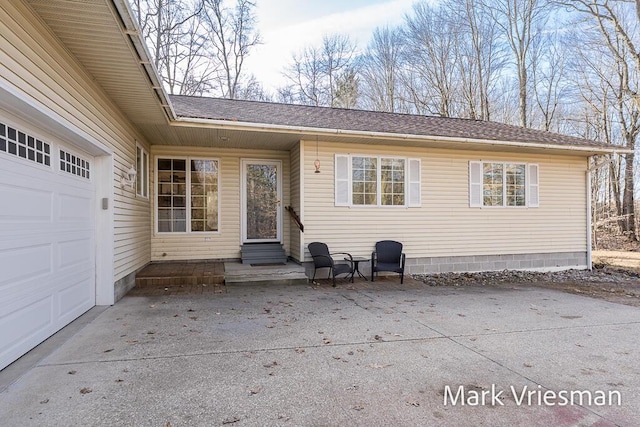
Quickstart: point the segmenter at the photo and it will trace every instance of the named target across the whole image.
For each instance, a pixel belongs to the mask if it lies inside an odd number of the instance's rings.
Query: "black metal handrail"
[[[297,225],[301,232],[304,232],[304,225],[302,224],[300,219],[298,215],[292,206],[286,206],[285,208]]]

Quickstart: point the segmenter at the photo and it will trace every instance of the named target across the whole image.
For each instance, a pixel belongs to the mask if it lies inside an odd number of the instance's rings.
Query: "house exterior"
[[[309,262],[307,244],[324,240],[332,250],[367,256],[378,239],[403,241],[408,273],[518,269],[546,270],[590,267],[589,158],[613,152],[611,147],[590,141],[487,122],[166,95],[154,70],[126,0],[17,0],[0,4],[0,342],[1,369],[95,305],[111,305],[133,287],[136,272],[152,262],[209,259],[239,261],[243,244],[280,244],[286,256],[297,262]]]

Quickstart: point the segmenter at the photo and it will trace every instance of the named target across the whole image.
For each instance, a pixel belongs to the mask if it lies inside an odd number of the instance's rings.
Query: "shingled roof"
[[[505,142],[516,142],[545,145],[549,144],[554,145],[601,148],[612,147],[603,143],[549,132],[530,129],[493,122],[467,119],[449,118],[347,109],[228,99],[171,95],[170,99],[178,118],[204,119],[285,127],[350,131],[359,132],[373,132],[392,135],[407,135],[440,137],[464,140],[485,140]]]

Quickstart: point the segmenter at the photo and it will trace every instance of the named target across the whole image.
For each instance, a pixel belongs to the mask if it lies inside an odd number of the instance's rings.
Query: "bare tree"
[[[405,29],[403,34],[405,39],[404,62],[407,68],[404,86],[409,95],[416,112],[434,114],[444,117],[450,117],[454,115],[454,103],[456,99],[454,92],[456,85],[454,81],[457,71],[458,56],[456,52],[456,38],[459,32],[459,27],[448,12],[440,7],[434,7],[425,2],[414,4],[412,16],[405,16]]]
[[[552,128],[565,97],[569,95],[569,81],[567,77],[567,59],[569,55],[566,42],[559,40],[557,32],[552,32],[546,39],[532,54],[532,90],[536,108],[536,112],[540,114],[541,118],[539,127],[547,131],[558,130]]]
[[[133,0],[132,6],[138,18],[139,27],[153,57],[155,66],[168,91],[172,94],[202,94],[211,88],[209,81],[216,65],[209,63],[206,52],[206,42],[200,33],[199,15],[202,10],[202,2],[198,0]]]
[[[486,8],[482,7],[481,0],[449,0],[445,4],[459,20],[460,26],[460,35],[457,40],[459,60],[461,87],[461,95],[467,107],[464,115],[470,118],[484,120],[489,120],[491,115],[491,94],[500,78],[500,72],[504,69],[505,59],[505,49],[499,42],[497,24]]]
[[[255,28],[256,19],[254,14],[255,2],[247,0],[237,0],[234,8],[226,8],[224,0],[204,0],[204,12],[202,18],[206,27],[205,31],[210,44],[211,53],[213,57],[221,66],[216,78],[218,85],[223,97],[233,99],[237,97],[242,82],[244,61],[248,55],[251,48],[261,43],[259,33]]]
[[[400,84],[400,73],[402,72],[401,55],[403,40],[401,30],[385,27],[375,29],[371,40],[360,62],[360,73],[363,87],[362,96],[364,105],[371,110],[380,111],[395,112],[399,110]]]
[[[327,89],[325,87],[320,48],[309,46],[304,48],[301,53],[293,55],[292,62],[287,68],[284,74],[291,84],[285,89],[280,89],[281,94],[286,92],[292,101],[315,106],[325,105],[330,105],[327,95]]]
[[[276,98],[277,102],[291,104],[297,103],[297,95],[293,86],[294,85],[290,85],[277,88]]]
[[[337,100],[336,94],[337,88],[337,80],[342,78],[343,82],[348,80],[353,67],[353,57],[355,50],[355,46],[351,41],[348,36],[336,34],[329,36],[324,36],[322,44],[322,68],[327,80],[327,86],[329,91],[330,105],[334,107]]]
[[[358,106],[359,94],[359,88],[360,84],[358,75],[355,68],[348,68],[340,73],[335,80],[334,100],[332,104],[333,107],[354,109]]]
[[[290,65],[285,68],[284,75],[290,83],[289,92],[295,93],[298,102],[317,106],[335,106],[337,102],[336,90],[339,79],[348,77],[354,67],[353,58],[355,50],[355,46],[346,35],[324,35],[321,46],[306,46],[301,53],[294,54]]]
[[[639,38],[638,25],[639,3],[576,0],[562,3],[579,12],[586,18],[581,29],[581,35],[588,38],[589,55],[582,54],[582,63],[592,71],[594,77],[587,87],[603,87],[600,105],[606,106],[608,111],[613,112],[610,119],[608,113],[606,116],[611,127],[612,135],[620,135],[611,142],[618,142],[628,148],[635,150],[636,141],[640,132],[640,107],[638,100],[637,88],[640,84],[640,55],[635,42]],[[622,216],[621,227],[633,240],[637,240],[635,223],[634,152],[623,155],[622,162],[624,167],[621,212]]]
[[[252,47],[260,42],[259,34],[255,29],[254,3],[247,0],[235,0],[235,6],[227,7],[228,1],[218,0],[133,0],[133,8],[138,17],[138,22],[154,59],[154,63],[169,93],[191,95],[218,94],[224,97],[235,98],[240,93],[244,96],[255,96],[257,91],[241,87],[243,83],[256,85],[250,78],[243,82],[243,69],[244,61]]]
[[[257,79],[254,75],[250,75],[247,79],[244,80],[244,84],[237,89],[236,95],[236,99],[250,100],[259,101],[269,102],[273,101],[273,96],[265,90],[263,86]]]
[[[482,0],[482,4],[492,13],[496,23],[501,30],[504,38],[512,53],[518,82],[519,106],[519,125],[528,128],[530,124],[529,91],[529,74],[531,67],[531,52],[532,48],[540,36],[548,17],[549,7],[546,0]]]

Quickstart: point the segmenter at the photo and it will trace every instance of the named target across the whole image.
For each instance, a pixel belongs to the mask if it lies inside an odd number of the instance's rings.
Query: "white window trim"
[[[394,156],[363,154],[335,154],[334,166],[334,205],[358,208],[383,208],[396,209],[421,207],[422,203],[422,197],[421,193],[422,189],[421,181],[422,177],[421,164],[421,159],[399,156]],[[377,186],[376,191],[376,205],[367,205],[353,204],[353,184],[352,161],[353,157],[373,158],[377,159],[376,182]],[[395,159],[404,160],[405,167],[404,174],[404,205],[382,205],[381,159]],[[410,170],[412,163],[419,168],[418,172],[419,181],[411,181],[410,176]],[[417,196],[415,202],[411,202],[413,194],[411,192],[412,183],[415,188],[417,183]],[[339,165],[346,160],[346,178],[345,171],[340,169]],[[341,191],[346,184],[347,192]]]
[[[222,233],[221,206],[221,194],[222,190],[221,175],[221,162],[219,158],[198,156],[184,156],[162,155],[154,155],[154,162],[155,201],[154,210],[154,232],[158,235],[176,235],[205,236],[218,235]],[[159,195],[158,188],[158,170],[157,163],[159,158],[170,159],[185,160],[187,164],[186,182],[185,183],[187,191],[186,197],[187,231],[183,232],[162,232],[158,231],[158,199]],[[191,188],[190,165],[191,160],[209,160],[217,162],[218,168],[218,201],[217,205],[218,217],[218,231],[191,231]]]
[[[534,163],[511,161],[500,161],[480,160],[478,161],[469,161],[469,174],[468,178],[469,184],[469,206],[472,207],[488,209],[520,209],[535,208],[539,207],[539,165]],[[506,204],[506,187],[505,182],[507,174],[503,174],[503,205],[499,206],[484,206],[483,188],[484,184],[483,179],[484,164],[502,164],[503,166],[510,165],[524,165],[525,169],[525,204],[522,206],[510,206]],[[474,166],[479,166],[479,172],[474,170]],[[474,172],[478,173],[478,176],[474,176]]]
[[[140,144],[136,142],[136,169],[137,175],[141,177],[141,188],[138,188],[138,181],[136,177],[136,196],[146,199],[149,199],[149,166],[150,168],[149,159],[150,159],[148,151]],[[142,167],[143,171],[139,170],[138,157],[138,150],[140,150],[142,161]],[[144,161],[146,157],[146,166]]]

